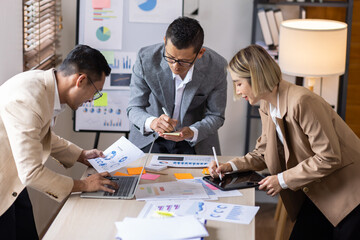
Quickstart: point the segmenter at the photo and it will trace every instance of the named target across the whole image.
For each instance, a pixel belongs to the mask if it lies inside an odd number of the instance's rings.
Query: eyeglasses
[[[165,47],[164,49],[163,54],[163,58],[166,59],[164,60],[172,64],[177,63],[180,65],[184,67],[190,67],[195,61],[200,51],[197,52],[195,57],[191,62],[180,60],[170,57],[166,56],[165,53],[166,52],[167,54]]]
[[[88,75],[87,78],[93,86],[94,87],[96,91],[92,99],[93,101],[98,99],[102,97],[103,95],[104,94],[100,92],[97,88],[93,82]]]

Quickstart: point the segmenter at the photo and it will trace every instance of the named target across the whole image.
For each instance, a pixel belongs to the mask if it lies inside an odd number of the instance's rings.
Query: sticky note
[[[116,176],[132,176],[130,175],[125,173],[117,172],[113,175]]]
[[[93,103],[95,107],[106,106],[108,105],[108,97],[107,92],[103,92],[102,98],[101,96],[99,99],[93,101]]]
[[[194,178],[191,173],[174,173],[175,177],[179,180],[184,179],[194,179]]]
[[[109,65],[114,65],[114,51],[101,51],[102,55],[104,56],[106,60]]]
[[[158,174],[153,174],[145,173],[147,174],[143,174],[141,177],[141,179],[150,180],[155,180],[161,176]]]
[[[127,168],[128,173],[131,175],[137,175],[141,174],[141,172],[143,168],[141,167],[137,167],[135,168]],[[144,170],[143,174],[144,174],[147,172]]]
[[[210,184],[205,184],[206,186],[212,190],[217,190],[219,189],[214,186]]]
[[[202,173],[202,174],[207,175],[211,174],[209,173],[209,169],[207,168],[203,168]]]
[[[92,7],[95,8],[110,8],[111,6],[111,0],[92,0]]]

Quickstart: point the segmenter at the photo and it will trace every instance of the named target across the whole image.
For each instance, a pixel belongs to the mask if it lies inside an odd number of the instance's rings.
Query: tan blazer
[[[275,125],[270,116],[268,103],[262,102],[259,110],[262,123],[262,135],[258,140],[254,151],[243,157],[231,160],[240,169],[246,169],[261,170],[267,167],[272,175],[283,172],[284,180],[290,189],[280,191],[281,196],[288,213],[291,218],[295,220],[302,204],[305,193],[335,227],[348,214],[360,204],[360,140],[331,107],[319,96],[302,87],[294,85],[282,80],[279,85],[279,105],[282,119],[277,119],[284,138],[284,150],[285,162],[282,168],[279,158]]]
[[[51,198],[60,202],[69,195],[73,186],[73,181],[70,177],[64,176],[52,171],[43,165],[50,155],[58,160],[63,166],[67,168],[73,165],[76,161],[81,153],[82,149],[54,134],[50,129],[54,108],[55,80],[53,70],[45,71],[30,71],[19,74],[10,79],[0,86],[0,183],[0,215],[2,215],[12,204],[25,186],[29,186],[47,194]]]

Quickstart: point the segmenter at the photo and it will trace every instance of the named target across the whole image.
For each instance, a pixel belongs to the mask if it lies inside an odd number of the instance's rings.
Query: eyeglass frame
[[[103,96],[103,93],[97,89],[97,88],[91,79],[88,75],[86,75],[87,79],[88,79],[95,89],[96,91],[92,99],[93,101],[97,100]]]
[[[172,64],[177,63],[181,66],[185,67],[189,67],[193,65],[196,60],[199,53],[200,53],[201,49],[197,52],[195,57],[192,62],[188,62],[186,61],[180,60],[170,57],[166,56],[165,53],[166,52],[168,54],[165,47],[164,46],[163,57],[166,62],[167,62]],[[190,64],[187,66],[181,65],[184,64]],[[167,60],[170,59],[171,61]],[[171,62],[172,61],[174,62]]]

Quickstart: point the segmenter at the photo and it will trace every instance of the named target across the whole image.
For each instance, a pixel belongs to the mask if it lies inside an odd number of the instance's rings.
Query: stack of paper
[[[141,240],[145,239],[150,240],[168,240],[189,239],[205,237],[209,236],[209,235],[205,227],[199,221],[196,217],[192,216],[185,216],[183,217],[175,217],[163,219],[132,218],[126,218],[121,222],[115,222],[117,230],[117,234],[116,239],[127,240]]]

